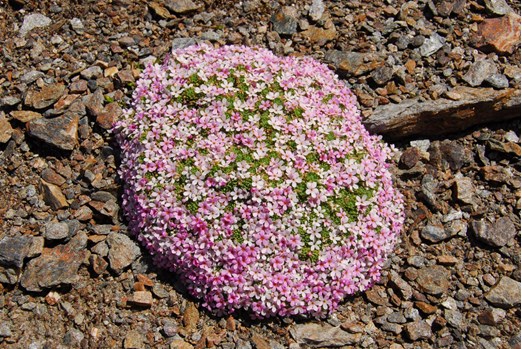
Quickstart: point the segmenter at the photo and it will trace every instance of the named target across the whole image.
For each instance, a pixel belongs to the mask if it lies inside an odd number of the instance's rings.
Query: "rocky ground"
[[[520,2],[499,0],[347,1],[302,2],[251,0],[240,3],[226,0],[90,1],[77,2],[10,0],[0,5],[0,189],[0,346],[10,348],[257,348],[342,347],[383,348],[520,348]],[[128,100],[142,65],[163,57],[173,47],[181,47],[200,40],[218,44],[240,44],[265,46],[282,55],[311,55],[330,65],[356,93],[367,125],[395,143],[400,151],[392,168],[407,205],[407,226],[379,284],[367,292],[351,297],[326,320],[284,319],[256,322],[243,315],[220,318],[198,308],[198,302],[188,297],[174,276],[156,269],[145,254],[127,234],[125,221],[120,214],[120,184],[117,178],[118,151],[108,130]]]

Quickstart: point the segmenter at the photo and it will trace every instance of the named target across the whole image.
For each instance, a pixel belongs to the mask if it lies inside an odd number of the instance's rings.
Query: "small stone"
[[[42,118],[42,114],[32,111],[23,110],[21,111],[13,111],[10,113],[13,118],[23,123]]]
[[[15,237],[4,236],[0,241],[0,266],[5,267],[13,267],[17,269],[21,269],[23,265],[24,259],[29,255],[32,243],[32,237],[26,236],[13,236]]]
[[[477,319],[479,323],[487,325],[494,326],[502,322],[506,316],[506,311],[502,309],[498,308],[489,308],[484,310],[478,315]]]
[[[45,239],[53,241],[56,240],[63,240],[69,237],[69,227],[67,223],[61,222],[50,222],[45,225],[45,230],[44,235]]]
[[[6,143],[10,140],[13,133],[13,129],[11,125],[7,119],[3,115],[0,115],[0,143]]]
[[[387,318],[387,321],[392,323],[401,324],[406,323],[407,321],[403,314],[400,312],[394,312],[390,314],[389,314]]]
[[[21,27],[19,31],[20,36],[23,37],[32,30],[36,28],[43,28],[48,26],[52,23],[51,19],[41,14],[37,13],[33,13],[25,16]]]
[[[501,217],[492,224],[483,220],[477,221],[473,221],[471,225],[477,239],[491,246],[497,247],[501,247],[505,245],[513,239],[517,233],[516,228],[511,220],[507,217]]]
[[[350,345],[356,345],[361,340],[362,334],[358,333],[353,334],[345,332],[341,328],[332,326],[328,324],[310,323],[303,324],[299,324],[293,325],[290,329],[290,334],[299,345],[306,345],[313,348],[326,347],[338,347]]]
[[[95,92],[87,96],[84,96],[83,98],[86,109],[89,114],[95,117],[96,117],[101,113],[103,112],[104,96],[101,88],[97,88]]]
[[[72,18],[70,21],[71,28],[77,33],[80,34],[82,34],[84,30],[84,26],[82,21],[78,18]]]
[[[463,314],[459,311],[457,310],[445,309],[444,313],[444,317],[449,325],[455,328],[461,328],[463,321]]]
[[[311,26],[306,30],[302,32],[302,35],[307,38],[312,43],[318,43],[320,46],[327,42],[335,39],[337,35],[336,27],[332,24],[328,29],[319,28],[314,26]]]
[[[41,179],[40,184],[40,191],[42,192],[44,201],[48,205],[54,210],[58,210],[65,207],[68,207],[69,205],[66,198],[59,187],[53,184],[47,182]]]
[[[405,280],[401,278],[397,272],[393,271],[390,272],[389,286],[390,286],[396,290],[401,296],[403,300],[407,301],[411,299],[413,293],[413,289],[412,288]]]
[[[26,73],[20,77],[20,82],[21,82],[28,85],[41,78],[45,76],[45,74],[40,71],[38,71],[34,70]]]
[[[382,86],[392,79],[393,75],[393,68],[392,68],[388,66],[383,66],[375,69],[370,75],[375,83],[380,86]]]
[[[29,135],[59,149],[66,150],[73,150],[78,142],[78,129],[79,119],[78,115],[72,114],[66,114],[52,119],[41,118],[31,121],[28,125]]]
[[[70,93],[74,94],[86,92],[88,88],[88,84],[87,81],[83,80],[79,80],[70,84],[69,89]]]
[[[419,271],[419,275],[416,281],[421,289],[425,292],[432,295],[439,295],[447,293],[449,286],[450,273],[447,269],[442,266],[434,265],[435,266],[425,267]]]
[[[168,0],[164,1],[165,6],[172,12],[176,14],[182,14],[192,12],[197,10],[201,7],[200,6],[190,0]]]
[[[437,259],[438,264],[445,265],[455,265],[458,261],[458,259],[456,257],[448,255],[441,255],[443,256],[438,256]]]
[[[148,5],[154,12],[157,15],[161,18],[166,19],[170,19],[172,16],[168,10],[161,4],[156,2],[152,2],[148,3]]]
[[[103,274],[106,270],[108,266],[108,264],[106,260],[101,256],[96,254],[92,254],[89,259],[90,264],[93,271],[98,275],[99,275]]]
[[[406,333],[410,340],[415,341],[419,340],[420,339],[429,339],[432,335],[431,327],[430,326],[426,321],[422,320],[417,320],[417,321],[410,323],[409,323],[405,326],[406,330]]]
[[[55,84],[45,85],[38,93],[34,90],[30,90],[27,94],[24,101],[25,105],[37,109],[43,109],[48,107],[55,103],[63,94],[65,90],[65,85],[57,83]]]
[[[402,332],[402,326],[398,324],[389,322],[385,320],[381,326],[381,327],[384,331],[391,332],[398,335],[399,334]]]
[[[273,26],[274,31],[281,35],[291,35],[297,33],[297,26],[298,22],[297,20],[298,16],[296,8],[289,6],[284,6],[271,16],[271,22]]]
[[[400,158],[400,164],[406,169],[410,169],[414,167],[420,160],[422,156],[421,151],[419,148],[415,147],[408,147],[402,154]]]
[[[10,327],[13,325],[5,321],[2,321],[0,324],[0,337],[4,337],[3,338],[12,336],[12,332]]]
[[[7,96],[0,98],[0,107],[6,106],[10,106],[11,107],[16,105],[20,103],[21,101],[21,99],[17,97],[13,96]]]
[[[176,322],[170,319],[165,319],[163,322],[163,326],[162,328],[163,332],[167,337],[171,337],[175,336],[178,332],[178,326]]]
[[[475,200],[474,199],[475,188],[473,184],[473,179],[466,177],[459,177],[461,178],[456,178],[454,186],[454,192],[457,199],[466,204],[474,204]]]
[[[86,236],[81,236],[77,234],[69,243],[52,248],[44,248],[40,257],[30,260],[20,280],[21,285],[27,290],[33,292],[40,292],[45,289],[63,285],[69,285],[78,281],[78,269],[85,260],[89,252],[85,250],[87,240]]]
[[[309,10],[308,14],[310,18],[314,21],[319,21],[322,17],[324,13],[325,9],[324,1],[320,0],[312,0],[312,3]]]
[[[194,38],[176,38],[172,40],[172,50],[182,49],[190,46],[195,45],[199,43],[199,40]]]
[[[504,74],[496,73],[498,74],[493,74],[486,78],[485,80],[488,84],[497,89],[509,88],[509,81],[505,75]]]
[[[480,86],[483,82],[485,80],[498,72],[497,68],[495,64],[492,60],[488,59],[479,60],[472,65],[469,69],[467,73],[463,76],[463,80],[469,84],[470,86],[475,87]]]
[[[153,299],[152,295],[150,291],[135,291],[133,294],[131,299],[129,299],[129,303],[130,303],[136,306],[143,307],[151,307],[153,303]]]
[[[334,65],[337,70],[342,74],[349,76],[359,76],[368,72],[382,65],[382,61],[380,61],[376,55],[370,53],[366,53],[332,50],[325,53],[325,61]]]
[[[64,336],[63,341],[64,344],[70,347],[79,347],[81,343],[85,336],[81,331],[74,328],[72,328],[68,330]]]
[[[262,336],[254,332],[251,338],[252,343],[253,342],[256,349],[271,349],[271,347],[268,343],[266,339]]]
[[[109,247],[108,257],[109,259],[110,267],[115,273],[119,274],[127,267],[133,263],[138,257],[141,253],[140,249],[135,242],[131,240],[128,236],[120,233],[113,232],[109,234],[106,241]]]
[[[521,304],[521,285],[519,281],[516,281],[506,276],[503,276],[497,285],[491,288],[491,289],[485,296],[486,300],[493,305],[498,307],[507,309],[512,308]]]
[[[155,296],[161,299],[170,297],[168,292],[161,284],[157,283],[155,283],[152,288],[152,291]]]
[[[445,38],[444,38],[437,33],[433,33],[428,39],[423,42],[419,49],[422,56],[425,57],[429,56],[435,53],[441,48],[443,47],[446,41]]]
[[[145,348],[144,344],[145,340],[145,338],[140,332],[134,331],[129,331],[125,337],[124,342],[124,346],[122,346],[126,349],[141,349]]]
[[[100,77],[103,73],[101,67],[97,66],[91,66],[91,67],[84,69],[80,74],[80,76],[88,80],[93,79]]]
[[[183,314],[183,324],[187,330],[188,331],[194,331],[197,327],[199,320],[200,317],[199,312],[194,303],[190,302],[188,302],[187,306]]]
[[[100,113],[96,118],[96,122],[103,128],[108,130],[112,128],[113,124],[119,119],[123,112],[121,108],[118,103],[114,102],[108,104],[105,108],[103,112]]]
[[[499,15],[504,15],[511,12],[514,12],[512,8],[507,4],[505,0],[484,0],[484,3],[487,9],[494,14]]]
[[[520,16],[512,12],[498,18],[488,18],[481,22],[478,26],[477,34],[473,37],[472,36],[471,44],[484,51],[494,51],[500,54],[511,54],[520,43],[521,38],[520,33]]]

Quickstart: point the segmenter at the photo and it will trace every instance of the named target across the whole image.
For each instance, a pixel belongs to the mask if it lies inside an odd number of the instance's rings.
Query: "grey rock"
[[[53,241],[56,240],[63,240],[69,237],[69,228],[67,224],[68,223],[60,222],[50,222],[45,225],[45,230],[44,235],[45,239]]]
[[[390,314],[389,314],[387,318],[387,321],[391,323],[400,324],[406,323],[407,321],[404,315],[400,312],[394,312]]]
[[[89,95],[83,97],[83,99],[87,112],[91,115],[95,117],[96,117],[104,111],[104,97],[103,92],[101,88],[97,88],[95,92]]]
[[[172,40],[172,50],[181,49],[194,45],[198,44],[200,42],[199,39],[193,38],[176,38]]]
[[[509,86],[509,81],[505,75],[503,74],[497,73],[489,76],[485,79],[485,83],[486,82],[493,87],[497,89],[501,89],[508,88]]]
[[[442,135],[462,130],[476,125],[494,121],[508,120],[520,117],[520,93],[516,91],[509,92],[492,90],[491,88],[474,88],[461,86],[452,90],[461,94],[461,99],[457,100],[441,99],[430,101],[422,101],[418,98],[407,99],[397,104],[393,103],[378,106],[370,116],[364,119],[363,123],[370,132],[384,135],[389,139],[402,139],[413,136]],[[328,52],[324,57],[328,57]]]
[[[480,86],[483,82],[483,81],[487,79],[491,76],[498,73],[497,67],[494,62],[490,59],[482,59],[484,60],[479,60],[472,65],[469,69],[467,73],[463,76],[463,80],[469,84],[470,86],[475,87]]]
[[[466,204],[474,204],[474,198],[475,188],[473,184],[473,179],[466,177],[455,178],[454,191],[455,195],[457,199]]]
[[[152,288],[152,292],[156,297],[161,298],[167,298],[169,297],[169,293],[168,292],[161,284],[157,283],[155,283]]]
[[[0,337],[8,337],[12,336],[12,332],[11,329],[12,324],[5,321],[1,321],[3,322],[0,322]]]
[[[197,10],[201,7],[200,6],[190,0],[167,0],[164,2],[166,7],[172,12],[178,14],[182,14],[192,12]]]
[[[419,275],[416,281],[421,289],[425,292],[432,295],[438,295],[447,293],[450,285],[449,281],[451,273],[447,269],[442,266],[438,265],[433,266],[425,267],[419,270]]]
[[[512,8],[509,6],[505,0],[484,0],[487,9],[494,14],[499,15],[504,15],[511,12],[514,12]]]
[[[135,242],[131,240],[128,236],[120,233],[110,233],[107,238],[107,243],[109,247],[108,255],[110,267],[113,271],[119,274],[127,267],[131,265],[138,257],[141,253],[139,248]]]
[[[354,334],[347,333],[339,328],[326,324],[309,323],[305,324],[296,324],[290,328],[290,333],[294,339],[299,344],[303,344],[313,348],[322,347],[338,347],[357,344],[360,340],[362,335],[360,333]]]
[[[324,59],[328,63],[332,64],[339,73],[351,76],[359,76],[372,70],[382,64],[380,59],[377,55],[370,53],[363,53],[347,51],[331,50],[326,52]]]
[[[84,29],[84,26],[82,21],[78,18],[72,18],[70,21],[71,28],[77,33],[79,34],[83,33]]]
[[[204,40],[213,41],[217,41],[221,39],[222,37],[222,32],[220,31],[217,32],[212,30],[210,30],[203,32],[201,35],[201,39]]]
[[[106,242],[105,241],[101,241],[92,248],[91,251],[102,257],[106,257],[108,255],[109,249],[109,248]]]
[[[18,236],[12,237],[4,236],[0,241],[0,266],[7,267],[13,267],[18,269],[22,268],[24,260],[30,252],[32,244],[33,237],[27,236]]]
[[[450,326],[457,328],[462,328],[463,322],[463,314],[459,311],[457,310],[445,309],[444,314],[444,316]]]
[[[413,294],[413,290],[411,286],[403,279],[402,279],[398,273],[392,270],[390,273],[389,286],[393,288],[396,292],[398,292],[402,299],[407,301],[410,300]]]
[[[468,227],[466,222],[462,220],[454,220],[444,225],[444,227],[445,231],[448,236],[455,236],[457,235],[462,237],[466,237],[467,233]]]
[[[78,142],[78,129],[79,117],[74,114],[67,114],[51,119],[42,118],[34,120],[29,123],[29,135],[59,149],[66,150],[73,150]]]
[[[128,349],[141,349],[145,348],[144,343],[146,340],[145,338],[140,332],[136,331],[129,331],[125,337],[124,341],[123,348]]]
[[[502,322],[506,316],[506,311],[502,309],[498,308],[490,308],[484,310],[478,315],[477,320],[482,324],[493,326],[498,324]]]
[[[309,10],[309,14],[310,18],[314,21],[319,21],[323,15],[323,14],[325,10],[325,6],[322,0],[312,0],[312,3]]]
[[[506,276],[503,276],[497,285],[491,288],[491,289],[485,296],[486,300],[493,305],[498,307],[507,309],[512,308],[521,304],[521,286],[520,282],[512,279]]]
[[[103,73],[103,70],[98,66],[92,66],[90,67],[85,69],[80,73],[81,77],[82,77],[88,80],[91,79],[100,77]]]
[[[512,221],[507,217],[501,217],[492,224],[483,220],[477,221],[473,221],[471,224],[474,233],[477,239],[491,246],[497,247],[501,247],[505,245],[513,239],[517,233],[517,231]]]
[[[417,321],[409,323],[405,327],[406,333],[410,340],[415,341],[422,339],[427,339],[431,337],[432,333],[431,327],[426,321],[422,320],[417,320]]]
[[[21,82],[28,85],[32,83],[38,79],[43,77],[46,75],[40,71],[33,70],[26,73],[20,77],[20,82]]]
[[[176,321],[170,319],[166,319],[164,320],[163,321],[163,325],[162,329],[164,334],[168,337],[172,337],[176,335],[178,332],[178,325],[176,322]]]
[[[64,336],[63,341],[64,344],[71,347],[79,347],[81,343],[85,336],[80,330],[73,328],[72,328],[68,330]]]
[[[0,107],[8,106],[11,107],[16,105],[20,103],[21,101],[21,99],[15,96],[7,96],[0,98]]]
[[[499,337],[501,332],[500,331],[497,327],[485,325],[481,324],[480,326],[479,324],[479,332],[482,337],[491,338],[495,338]]]
[[[48,17],[39,13],[34,13],[25,16],[21,27],[19,31],[19,36],[23,37],[32,30],[36,28],[43,28],[49,26],[53,21]]]
[[[400,334],[402,331],[402,326],[396,323],[392,323],[387,321],[384,321],[381,326],[381,327],[384,331],[391,332],[395,334]]]
[[[24,102],[27,106],[37,109],[45,109],[53,104],[64,94],[65,90],[65,86],[62,84],[55,83],[57,84],[44,85],[40,91],[29,90],[25,97]]]
[[[271,22],[273,26],[274,31],[281,35],[291,35],[297,33],[297,26],[298,22],[297,17],[297,10],[293,7],[289,6],[285,6],[280,9],[275,13],[271,16]]]
[[[433,33],[428,39],[424,41],[422,45],[419,47],[420,53],[423,57],[426,57],[431,55],[435,53],[444,46],[446,39],[441,36],[437,33]]]
[[[372,71],[371,76],[373,80],[376,84],[380,86],[384,85],[389,81],[392,79],[393,73],[393,68],[388,66],[382,66]]]
[[[424,227],[421,232],[421,237],[433,243],[436,243],[447,239],[451,237],[450,233],[441,225],[440,224],[436,225],[431,225],[431,224]]]

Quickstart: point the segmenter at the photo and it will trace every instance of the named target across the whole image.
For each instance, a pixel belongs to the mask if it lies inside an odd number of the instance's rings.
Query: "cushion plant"
[[[396,241],[403,224],[402,197],[394,188],[386,162],[392,151],[380,138],[369,134],[361,123],[354,94],[324,65],[310,58],[278,57],[265,49],[231,46],[217,48],[201,45],[173,51],[163,64],[150,65],[145,68],[134,92],[132,106],[114,127],[122,153],[120,175],[124,182],[123,205],[130,229],[153,256],[157,265],[175,272],[193,296],[202,299],[203,305],[219,314],[229,313],[243,309],[258,317],[302,315],[321,317],[334,310],[345,296],[367,289],[379,278],[381,269]]]

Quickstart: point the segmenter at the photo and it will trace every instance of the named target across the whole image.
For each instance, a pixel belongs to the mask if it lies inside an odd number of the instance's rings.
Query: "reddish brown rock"
[[[97,115],[96,121],[102,128],[106,129],[110,129],[114,123],[119,119],[123,112],[118,103],[114,102],[109,104],[105,107],[104,111]]]
[[[132,296],[132,297],[128,302],[135,305],[135,306],[144,307],[148,307],[152,306],[153,302],[153,300],[151,292],[147,291],[135,291]]]
[[[47,119],[43,118],[31,121],[28,126],[29,132],[31,136],[57,148],[64,150],[73,150],[78,141],[78,129],[79,117],[74,114],[68,114],[51,119]]]
[[[520,25],[521,21],[520,16],[514,13],[509,13],[499,18],[488,18],[478,25],[478,31],[476,35],[472,40],[472,44],[483,51],[495,51],[498,53],[504,54],[513,53],[514,50],[520,43],[521,38],[520,33]]]
[[[58,100],[63,94],[65,90],[65,86],[62,84],[53,84],[44,86],[39,92],[32,90],[28,92],[25,98],[25,105],[29,106],[36,109],[42,109],[46,108],[50,106]]]
[[[61,208],[67,207],[69,205],[67,201],[60,188],[53,184],[47,182],[41,179],[40,185],[40,189],[43,195],[44,200],[53,210],[57,210]]]
[[[15,119],[21,122],[27,122],[38,119],[42,118],[41,114],[37,112],[24,110],[20,110],[22,111],[13,111],[11,112],[11,116]]]
[[[1,116],[0,117],[0,143],[7,143],[10,139],[13,132],[13,130],[9,122],[5,117]]]

